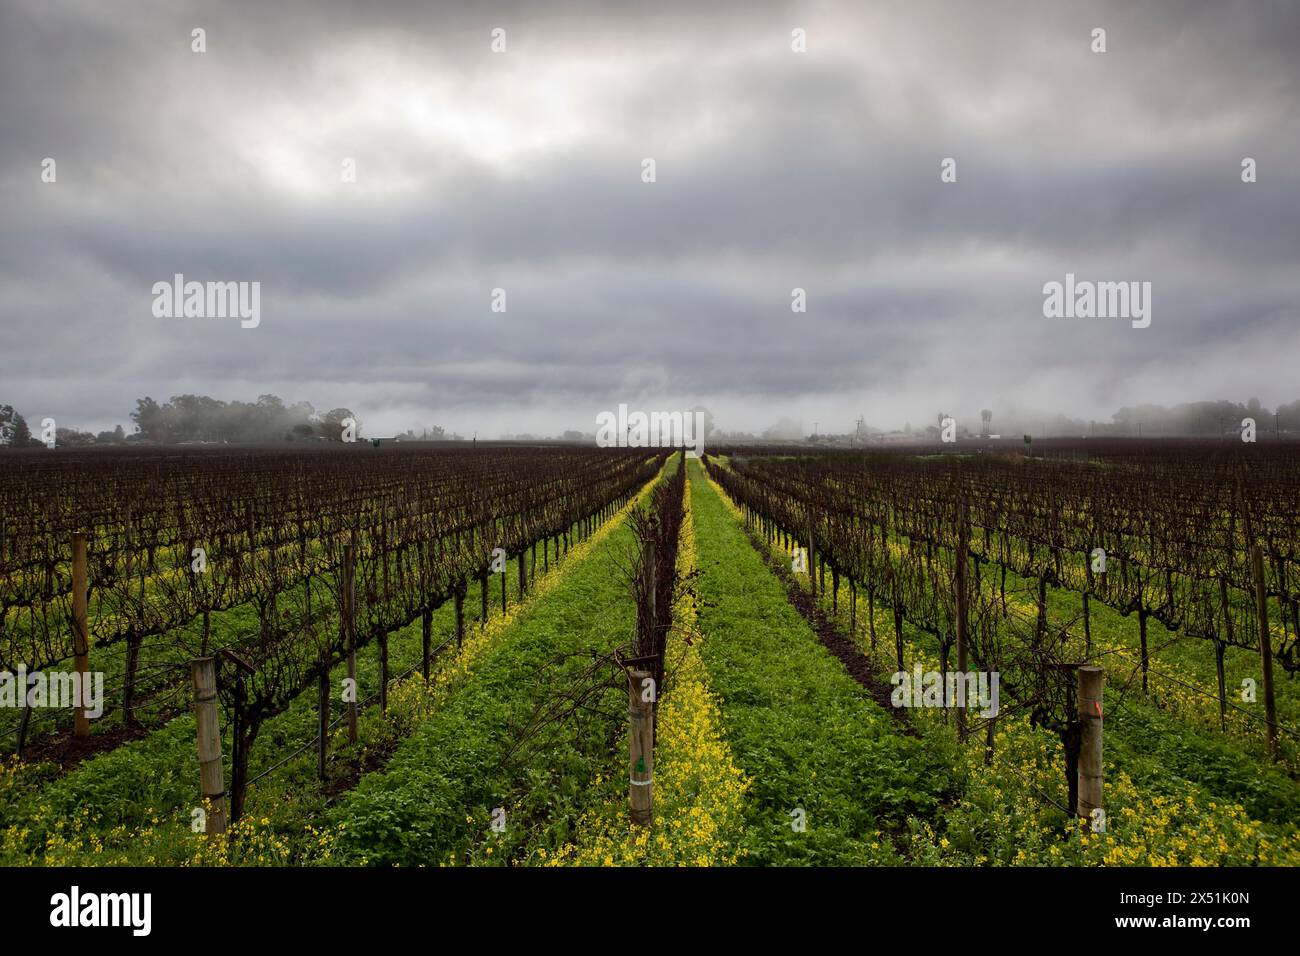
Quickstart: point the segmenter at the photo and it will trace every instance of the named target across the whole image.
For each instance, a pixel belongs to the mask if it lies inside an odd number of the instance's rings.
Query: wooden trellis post
[[[456,586],[453,594],[455,618],[455,628],[457,647],[459,648],[463,645],[464,633],[464,612],[463,607],[466,588],[465,583],[461,583]]]
[[[1216,659],[1216,672],[1218,688],[1221,731],[1227,733],[1227,704],[1225,662],[1226,645],[1225,641],[1216,637],[1215,641]],[[1224,631],[1227,641],[1233,641],[1233,624],[1226,579],[1220,576],[1219,585],[1221,602],[1224,612]]]
[[[653,717],[654,703],[644,699],[645,693],[642,682],[651,678],[650,672],[640,669],[629,669],[629,772],[631,819],[633,824],[650,827],[653,814]]]
[[[431,609],[426,607],[422,613],[422,662],[421,667],[423,679],[427,684],[430,676],[431,634],[432,613]]]
[[[90,719],[88,715],[89,655],[87,593],[88,584],[86,536],[84,532],[73,532],[72,537],[72,619],[75,661],[75,669],[78,675],[77,681],[81,699],[74,710],[74,736],[78,738],[88,737],[90,733]]]
[[[850,634],[856,637],[856,602],[857,598],[856,585],[854,580],[851,576],[849,580],[850,600]]]
[[[320,779],[324,781],[327,775],[326,768],[330,719],[330,680],[328,656],[323,656],[321,673],[319,679],[318,698],[318,774]]]
[[[26,739],[31,716],[30,691],[32,684],[37,678],[37,674],[28,674],[27,681],[19,689],[21,696],[21,713],[15,750],[15,755],[21,758]]]
[[[343,546],[343,564],[341,585],[343,608],[342,624],[347,652],[347,676],[350,682],[351,699],[347,704],[347,711],[349,742],[356,743],[358,736],[358,691],[356,681],[356,660],[355,549],[353,545],[348,544]]]
[[[631,820],[634,825],[651,826],[653,816],[654,710],[658,690],[651,672],[640,668],[628,668],[629,716],[629,781]],[[654,650],[654,626],[656,610],[656,572],[654,543],[646,541],[642,554],[643,585],[647,601],[646,629],[639,634],[640,653]]]
[[[378,636],[380,672],[380,689],[379,693],[381,712],[386,715],[388,707],[389,659],[388,637],[386,633]]]
[[[812,513],[810,508],[807,521],[808,551],[806,558],[810,587],[810,591],[815,601],[818,592],[816,574],[816,550],[814,526]]]
[[[226,809],[224,777],[221,753],[221,738],[217,702],[215,657],[195,658],[191,663],[197,738],[197,749],[200,774],[201,791],[206,802],[206,833],[210,835],[224,833],[226,828]]]
[[[964,502],[960,510],[955,570],[955,630],[958,682],[964,681],[968,665],[968,611],[967,576],[969,537],[969,517],[967,507]],[[959,737],[963,742],[966,738],[966,714],[965,695],[964,692],[956,714]]]
[[[1270,758],[1276,762],[1279,758],[1275,700],[1274,696],[1271,639],[1267,605],[1267,595],[1262,552],[1258,545],[1252,548],[1252,570],[1255,588],[1255,599],[1261,656],[1267,737]]]
[[[1082,727],[1077,777],[1077,812],[1087,825],[1101,832],[1104,826],[1103,779],[1103,722],[1102,705],[1104,672],[1100,666],[1084,665],[1077,668],[1077,686],[1076,699],[1077,715]],[[1102,814],[1094,814],[1094,810],[1101,810]]]

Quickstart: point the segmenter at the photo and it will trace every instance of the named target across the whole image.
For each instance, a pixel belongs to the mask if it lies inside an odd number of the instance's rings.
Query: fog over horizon
[[[1,0],[0,14],[0,399],[29,418],[93,431],[127,424],[137,398],[195,394],[252,402],[261,394],[353,410],[372,436],[437,425],[465,436],[595,430],[595,415],[623,403],[649,411],[708,407],[719,430],[759,432],[785,417],[824,433],[930,424],[941,410],[978,431],[978,408],[1042,418],[1057,413],[1105,422],[1122,406],[1257,398],[1268,408],[1300,399],[1300,6],[1280,2],[1026,3],[664,3],[642,9],[590,3],[92,2]],[[1045,318],[1043,285],[1070,275],[1097,282],[1151,282],[1151,326],[1135,329],[1126,318]],[[189,281],[260,282],[260,320],[155,317],[153,286],[179,273]],[[956,159],[956,182],[940,182],[941,161]],[[790,311],[794,288],[806,290],[807,313]],[[793,29],[806,30],[807,53],[791,51]],[[1242,182],[1243,158],[1256,161],[1258,182]],[[191,51],[193,29],[206,30],[206,53]],[[490,310],[496,288],[507,290],[507,312]],[[43,159],[57,161],[57,181],[42,182]],[[1106,53],[1090,49],[1096,27],[1106,29]],[[656,182],[641,181],[644,158],[656,160]],[[505,53],[491,50],[495,28],[505,30]]]

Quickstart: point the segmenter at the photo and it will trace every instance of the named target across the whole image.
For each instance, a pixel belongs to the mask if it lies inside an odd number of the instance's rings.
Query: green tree
[[[33,438],[26,419],[10,405],[0,405],[0,447],[7,447],[16,448],[40,446],[41,442]]]
[[[321,435],[330,440],[337,441],[341,440],[344,420],[350,418],[357,422],[355,433],[356,438],[361,438],[361,430],[359,421],[351,410],[346,408],[335,408],[325,414],[319,424],[319,431]]]
[[[8,446],[12,441],[14,429],[14,419],[17,414],[12,405],[0,405],[0,445]]]
[[[139,433],[145,438],[154,441],[163,442],[169,439],[165,424],[163,409],[152,397],[137,399],[137,406],[130,416],[133,422],[137,425]]]

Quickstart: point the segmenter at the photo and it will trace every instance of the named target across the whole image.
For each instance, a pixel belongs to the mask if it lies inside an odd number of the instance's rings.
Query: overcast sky
[[[468,434],[595,428],[595,414],[623,402],[649,410],[708,405],[722,429],[761,429],[783,415],[847,432],[859,414],[886,428],[948,412],[1034,407],[1105,419],[1122,404],[1259,396],[1267,406],[1300,397],[1300,4],[1290,2],[998,3],[735,3],[239,2],[0,0],[0,397],[31,419],[96,429],[127,421],[136,398],[193,392],[249,401],[261,393],[354,409],[371,435],[437,423]],[[1085,280],[1152,282],[1151,327],[1116,319],[1044,319],[1043,285],[1070,272]],[[188,279],[261,282],[261,325],[244,330],[237,319],[154,317],[152,285],[178,272]],[[1258,183],[1242,183],[1242,158],[1257,160]],[[791,313],[793,288],[807,290],[807,314]],[[943,158],[956,159],[957,182],[939,181]],[[496,287],[507,290],[507,312],[489,311]],[[207,53],[192,53],[192,29],[205,29]],[[1107,53],[1092,52],[1094,27],[1105,28]],[[44,158],[56,160],[56,183],[41,182]],[[506,53],[492,52],[492,29],[505,29]],[[655,159],[657,182],[642,182],[643,158]],[[807,53],[791,50],[794,29],[806,30]],[[355,159],[356,183],[342,182],[344,159]]]

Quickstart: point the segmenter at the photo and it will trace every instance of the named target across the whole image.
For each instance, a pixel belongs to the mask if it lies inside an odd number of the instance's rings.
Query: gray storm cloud
[[[83,428],[125,421],[135,398],[194,392],[250,400],[264,392],[353,408],[378,432],[437,421],[465,434],[593,428],[595,413],[621,403],[711,407],[720,427],[758,429],[785,415],[846,431],[859,413],[886,427],[945,408],[1017,405],[1103,418],[1123,404],[1259,395],[1267,404],[1295,399],[1300,338],[1297,7],[1281,3],[757,3],[625,5],[605,4],[82,3],[11,0],[0,6],[0,401]],[[1153,283],[1153,325],[1043,318],[1042,285],[1065,276]],[[262,282],[261,324],[153,317],[150,288],[173,277]],[[807,290],[807,314],[790,312],[792,288]],[[1258,183],[1241,183],[1240,162],[1256,159]],[[1090,51],[1092,28],[1107,30],[1107,53]],[[944,157],[957,160],[957,182],[939,182]],[[640,181],[642,158],[656,159],[657,182]],[[489,311],[496,287],[507,289],[508,312]],[[190,52],[193,28],[206,30],[207,53]],[[57,183],[41,182],[43,158],[57,160]],[[490,30],[506,29],[506,53],[492,53]],[[792,29],[807,30],[807,53],[791,51]],[[343,159],[356,160],[356,183],[341,182]]]

